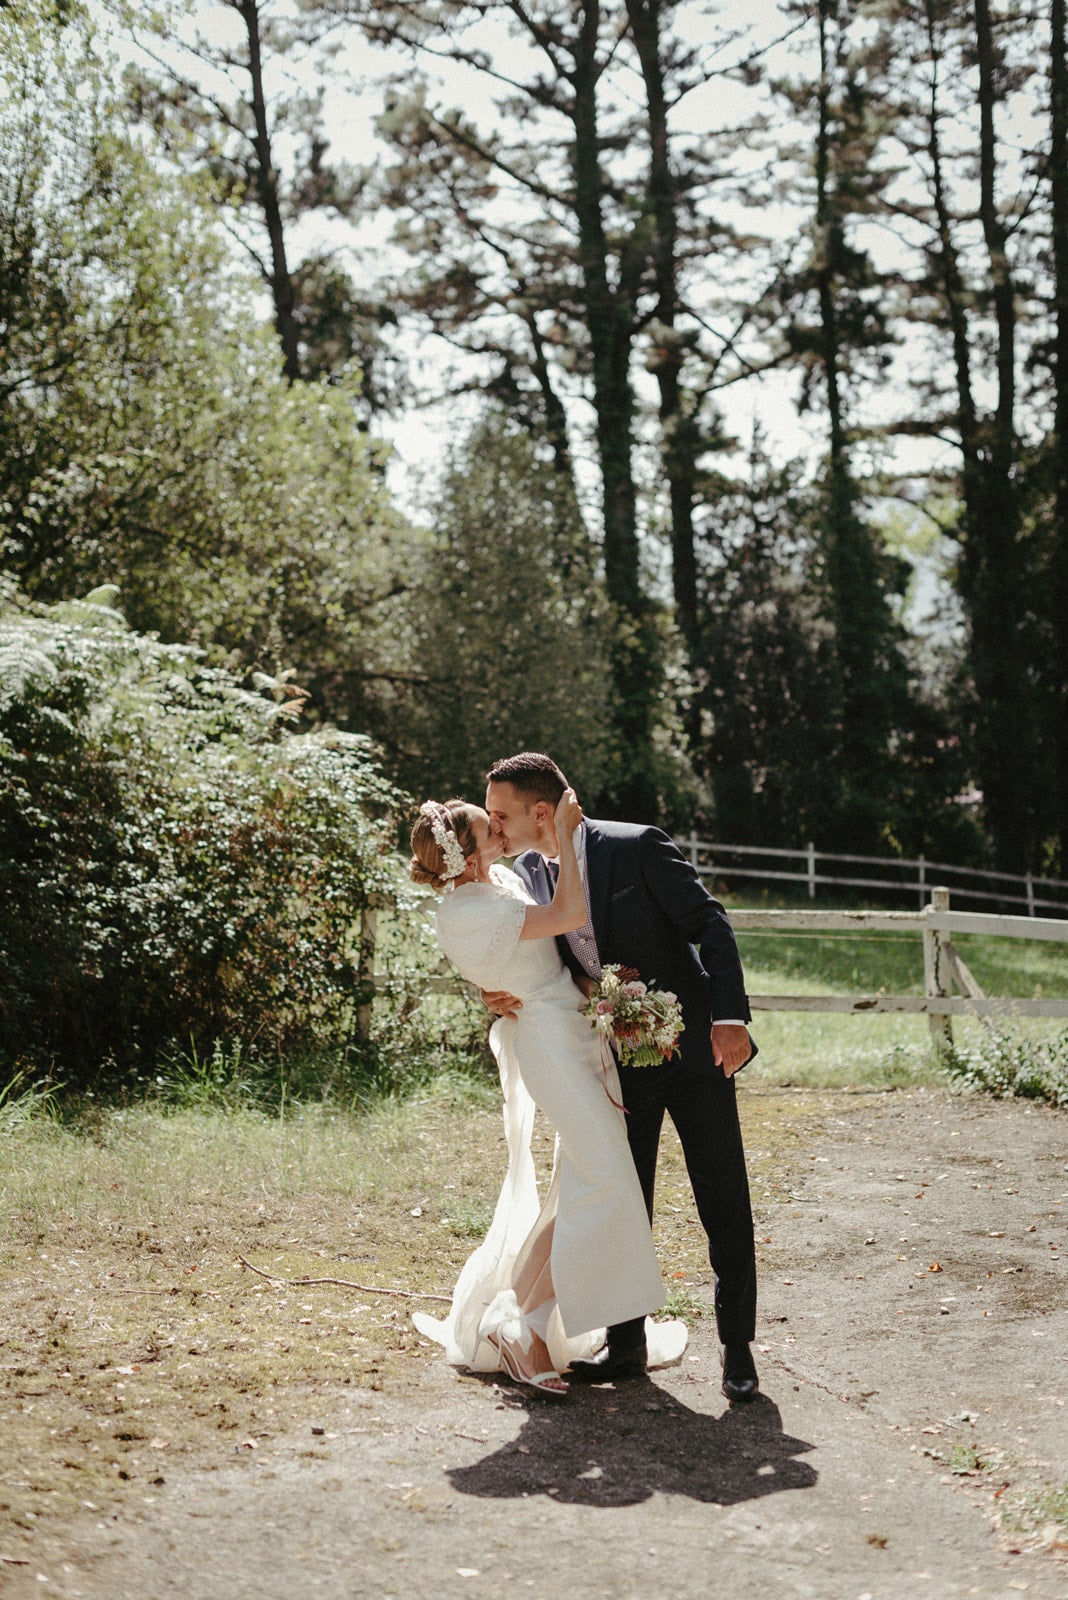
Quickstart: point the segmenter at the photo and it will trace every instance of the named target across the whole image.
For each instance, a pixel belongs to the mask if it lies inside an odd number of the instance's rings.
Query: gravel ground
[[[298,1600],[317,1593],[343,1600],[425,1594],[462,1597],[698,1597],[714,1586],[733,1596],[828,1600],[1068,1597],[1068,1441],[1063,1203],[1068,1197],[1068,1116],[1044,1108],[918,1091],[836,1096],[830,1114],[799,1150],[790,1198],[758,1208],[763,1274],[757,1341],[763,1393],[751,1406],[729,1408],[719,1392],[718,1349],[710,1322],[699,1321],[681,1365],[643,1381],[582,1391],[559,1404],[447,1368],[429,1348],[420,1382],[378,1392],[343,1388],[296,1432],[238,1452],[222,1470],[171,1474],[159,1492],[104,1523],[90,1513],[42,1539],[25,1565],[0,1565],[0,1591],[14,1599],[52,1594],[78,1600]]]

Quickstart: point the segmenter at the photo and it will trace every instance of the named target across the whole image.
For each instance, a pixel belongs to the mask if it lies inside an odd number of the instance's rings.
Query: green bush
[[[403,1094],[444,1076],[463,1077],[468,1083],[497,1085],[497,1070],[488,1047],[488,1031],[492,1019],[477,994],[463,982],[443,954],[433,928],[433,914],[439,897],[426,889],[411,889],[397,913],[379,920],[375,967],[380,976],[371,1028],[371,1051],[365,1054],[365,1067],[374,1093]]]
[[[231,673],[207,666],[198,652],[133,633],[113,605],[115,590],[98,590],[85,601],[47,607],[27,602],[9,581],[0,592],[0,961],[0,1069],[51,1069],[66,1082],[87,1085],[103,1075],[126,1078],[151,1070],[163,1053],[181,1048],[210,1059],[219,1039],[237,1040],[265,1055],[335,1048],[350,1038],[358,987],[358,917],[365,906],[392,902],[397,874],[389,859],[403,797],[381,774],[367,739],[331,731],[297,734],[289,728],[303,697],[288,685],[259,677],[250,689]]]
[[[1018,1034],[990,1035],[972,1049],[954,1049],[946,1053],[944,1064],[949,1075],[964,1087],[982,1091],[1000,1098],[1016,1097],[1041,1100],[1056,1106],[1068,1106],[1068,1031],[1053,1038],[1030,1039]]]

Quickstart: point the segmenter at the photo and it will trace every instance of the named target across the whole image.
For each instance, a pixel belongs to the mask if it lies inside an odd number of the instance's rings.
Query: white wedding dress
[[[581,1011],[585,1001],[561,960],[553,938],[520,941],[526,908],[534,903],[516,874],[495,864],[486,883],[467,883],[447,892],[435,918],[439,941],[464,977],[482,988],[510,992],[523,1002],[517,1020],[498,1018],[489,1033],[503,1092],[508,1168],[488,1235],[463,1268],[445,1321],[418,1312],[413,1319],[420,1332],[444,1345],[449,1362],[478,1371],[497,1370],[501,1360],[488,1334],[524,1341],[527,1325],[544,1337],[557,1370],[601,1347],[605,1326],[645,1315],[663,1304],[664,1294],[645,1207],[627,1143],[616,1069]],[[512,1287],[528,1250],[555,1216],[550,1259],[555,1298],[522,1317]],[[535,1103],[558,1131],[554,1171],[545,1202],[539,1201],[530,1146]],[[680,1322],[647,1323],[650,1366],[678,1360],[686,1345],[686,1329]]]

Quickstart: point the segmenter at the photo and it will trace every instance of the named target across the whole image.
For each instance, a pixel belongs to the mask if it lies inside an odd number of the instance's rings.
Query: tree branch
[[[439,1301],[447,1304],[451,1303],[451,1296],[367,1285],[348,1280],[330,1277],[316,1278],[304,1277],[289,1279],[269,1274],[254,1266],[244,1256],[238,1255],[236,1259],[238,1263],[270,1283],[303,1287],[321,1285],[341,1286],[355,1289],[362,1293],[371,1293],[389,1296]]]

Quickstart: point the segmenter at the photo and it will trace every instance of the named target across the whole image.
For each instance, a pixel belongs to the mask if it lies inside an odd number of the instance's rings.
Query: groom
[[[557,940],[564,960],[586,993],[608,962],[635,968],[643,981],[678,994],[686,1024],[674,1059],[652,1068],[619,1067],[631,1151],[651,1217],[660,1134],[665,1110],[678,1131],[714,1273],[717,1328],[723,1347],[723,1392],[730,1401],[750,1401],[760,1386],[749,1346],[755,1332],[756,1274],[752,1216],[733,1076],[756,1052],[745,1025],[750,1015],[736,942],[722,906],[707,893],[690,864],[660,829],[586,819],[574,837],[591,917],[586,927]],[[537,902],[546,904],[553,896],[557,844],[552,816],[567,783],[558,766],[545,754],[527,752],[496,762],[487,775],[486,805],[492,828]],[[647,1364],[643,1318],[609,1328],[606,1349],[592,1361],[572,1363],[571,1374],[580,1381],[605,1382],[642,1375]],[[486,1004],[498,1014],[513,1014],[520,1002],[508,994],[485,994]]]

